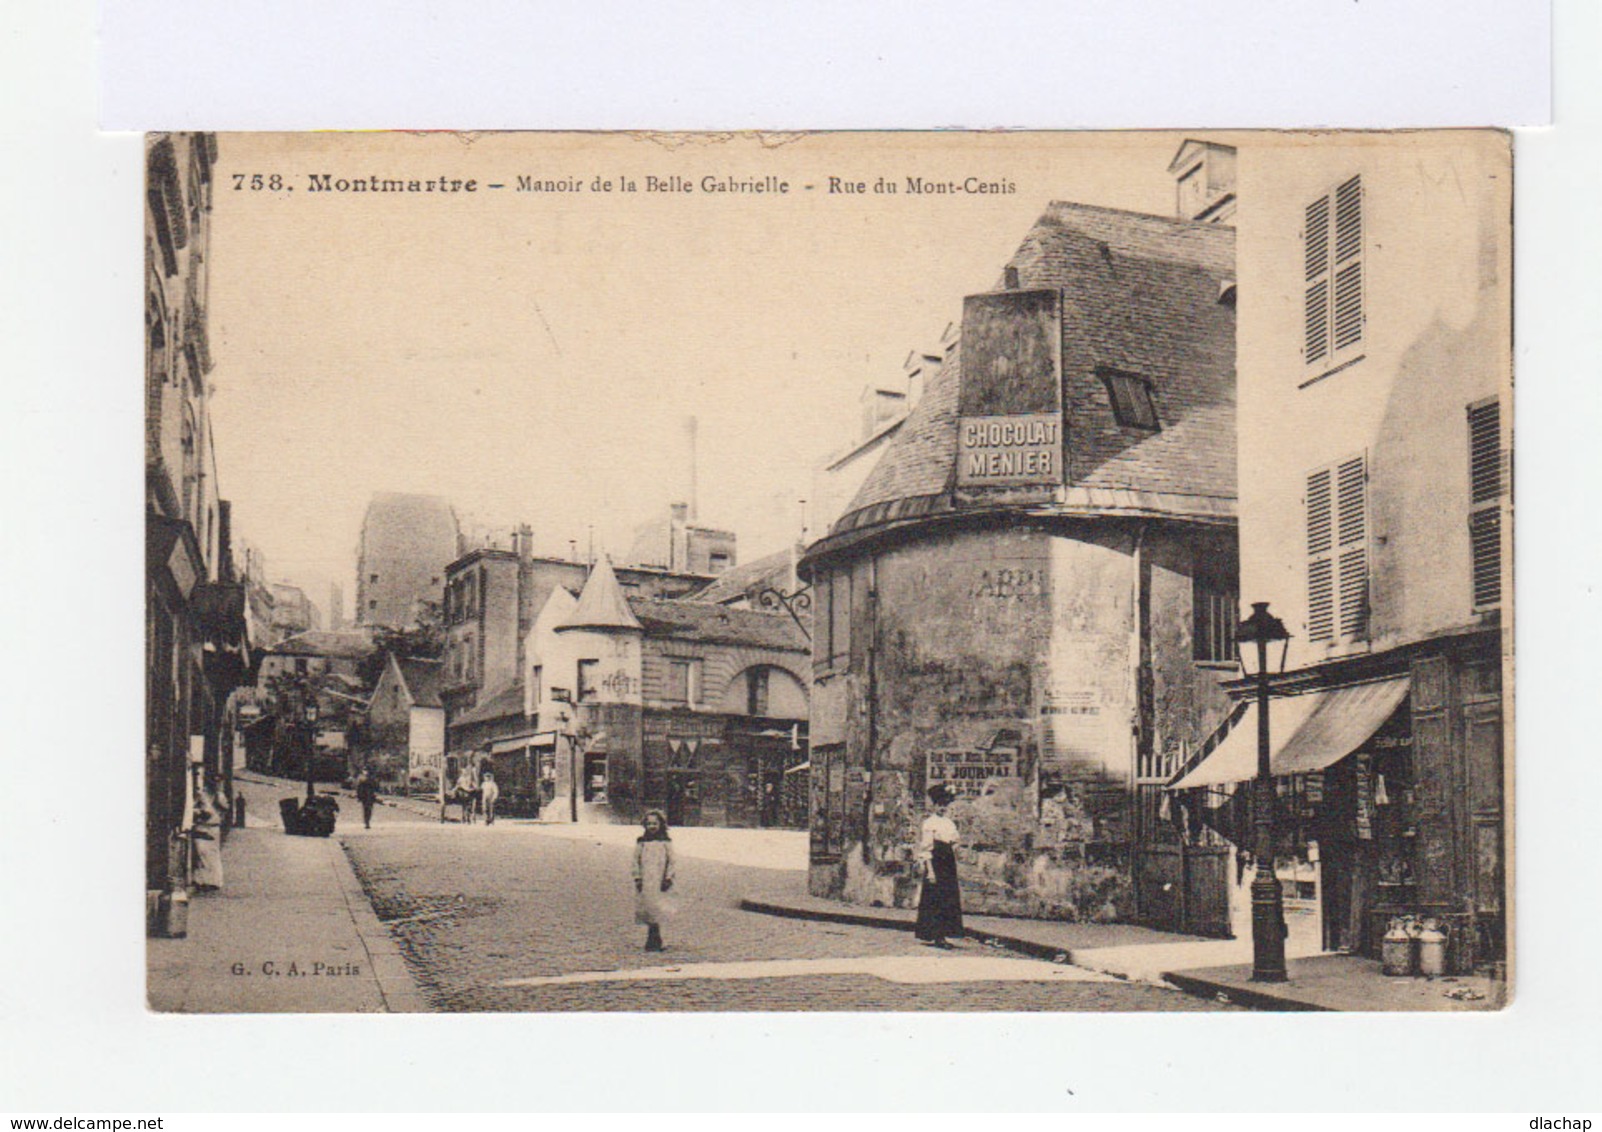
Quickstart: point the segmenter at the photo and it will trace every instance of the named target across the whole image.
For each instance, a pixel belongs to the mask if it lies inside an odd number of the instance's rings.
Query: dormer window
[[[1160,428],[1149,381],[1134,375],[1111,370],[1100,373],[1108,391],[1115,418],[1120,426],[1158,432]]]

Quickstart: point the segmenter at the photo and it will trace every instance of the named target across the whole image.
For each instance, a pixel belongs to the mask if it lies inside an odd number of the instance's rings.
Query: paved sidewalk
[[[290,837],[268,826],[266,817],[254,812],[245,829],[232,831],[223,847],[226,884],[220,891],[198,894],[191,900],[187,938],[147,940],[147,1002],[157,1012],[205,1013],[308,1012],[357,1013],[428,1010],[389,935],[375,917],[337,839]]]
[[[1506,984],[1481,975],[1437,978],[1383,976],[1379,962],[1350,955],[1330,954],[1287,960],[1288,983],[1262,984],[1251,982],[1251,963],[1167,972],[1166,980],[1188,992],[1258,1009],[1285,1011],[1403,1012],[1472,1011],[1500,1010],[1506,1003]]]
[[[1165,983],[1201,997],[1257,1009],[1284,1011],[1481,1011],[1499,1008],[1506,1000],[1505,985],[1482,975],[1437,979],[1384,977],[1377,962],[1350,955],[1322,954],[1292,943],[1288,953],[1288,983],[1271,986],[1251,982],[1251,939],[1220,940],[1181,935],[1121,924],[1083,924],[965,915],[966,936],[1006,949],[1050,959],[1135,982]],[[775,916],[910,931],[916,918],[915,910],[853,906],[808,895],[766,893],[741,899],[742,909]]]
[[[1160,975],[1149,976],[1120,968],[1137,966],[1112,962],[1090,963],[1085,958],[1138,953],[1142,948],[1166,944],[1210,945],[1218,941],[1163,932],[1128,924],[1071,923],[978,915],[964,915],[965,935],[981,942],[1041,958],[1065,962],[1125,978],[1159,981]],[[746,911],[791,918],[911,931],[917,914],[913,909],[857,906],[797,893],[780,896],[767,893],[742,899],[741,906]]]

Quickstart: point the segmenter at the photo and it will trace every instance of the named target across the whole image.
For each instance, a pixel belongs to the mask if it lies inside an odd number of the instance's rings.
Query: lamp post
[[[1287,982],[1283,893],[1274,869],[1273,814],[1275,800],[1271,766],[1269,710],[1271,695],[1270,644],[1277,642],[1281,645],[1277,672],[1283,672],[1290,637],[1281,621],[1268,612],[1268,602],[1254,602],[1252,614],[1237,628],[1237,648],[1243,674],[1256,682],[1258,729],[1258,765],[1255,783],[1254,811],[1256,870],[1251,888],[1252,910],[1253,962],[1252,982]]]
[[[306,726],[305,766],[306,794],[308,801],[315,795],[314,780],[314,767],[316,728],[318,717],[318,708],[315,691],[308,690],[303,715]]]
[[[564,710],[559,717],[569,754],[569,775],[570,821],[574,824],[578,824],[578,796],[577,735],[566,726],[572,721],[572,713],[576,710],[570,691],[564,688],[553,688],[550,693],[552,701],[565,705],[568,710]]]

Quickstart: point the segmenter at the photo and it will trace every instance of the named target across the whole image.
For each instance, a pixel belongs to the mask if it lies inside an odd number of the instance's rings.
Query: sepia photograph
[[[617,133],[149,133],[143,143],[144,283],[145,994],[160,1014],[676,1012],[1494,1012],[1514,1001],[1512,136],[1503,130],[1420,131]]]

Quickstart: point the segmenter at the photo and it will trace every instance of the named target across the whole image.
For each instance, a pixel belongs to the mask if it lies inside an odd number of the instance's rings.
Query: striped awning
[[[1321,771],[1357,749],[1388,720],[1408,693],[1409,678],[1400,677],[1383,681],[1274,699],[1270,712],[1270,766],[1275,777]],[[1169,789],[1185,789],[1246,781],[1256,776],[1258,757],[1257,709],[1254,703],[1217,749]]]

